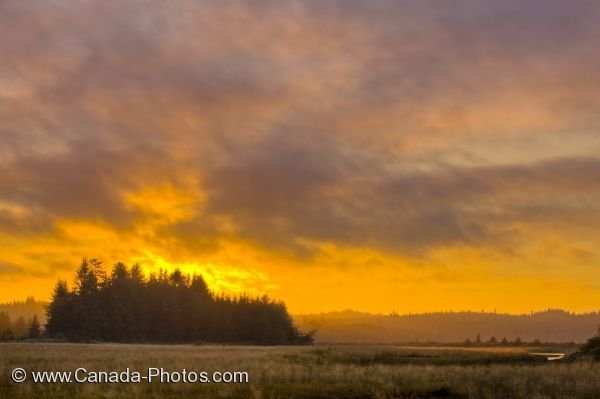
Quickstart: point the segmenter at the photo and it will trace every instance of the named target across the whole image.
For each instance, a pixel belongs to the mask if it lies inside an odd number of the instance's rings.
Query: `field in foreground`
[[[500,350],[487,349],[377,346],[248,347],[228,346],[88,344],[31,343],[0,343],[0,398],[237,398],[516,398],[600,398],[600,363],[559,361],[550,362],[527,355],[533,348],[504,348]],[[128,383],[33,383],[30,378],[20,385],[11,381],[10,374],[18,366],[30,371],[73,371],[81,366],[89,371],[141,371],[144,375],[149,367],[163,368],[168,371],[207,371],[211,376],[214,371],[247,371],[249,376],[249,383]]]

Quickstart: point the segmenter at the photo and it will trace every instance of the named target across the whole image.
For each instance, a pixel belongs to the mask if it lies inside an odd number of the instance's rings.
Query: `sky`
[[[117,261],[142,264],[147,274],[165,268],[203,275],[213,290],[233,294],[266,294],[284,301],[293,314],[349,309],[373,312],[425,312],[447,310],[495,310],[514,313],[557,307],[579,312],[600,309],[600,11],[600,2],[593,0],[460,0],[444,2],[430,0],[180,1],[128,1],[0,0],[0,301],[49,297],[56,280],[71,277],[83,257],[102,259],[108,268]]]

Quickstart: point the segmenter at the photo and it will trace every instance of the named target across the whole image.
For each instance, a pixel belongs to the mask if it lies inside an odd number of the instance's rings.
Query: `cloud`
[[[151,166],[157,163],[168,163],[168,156],[160,149],[141,146],[131,149],[107,150],[101,142],[85,141],[75,141],[70,144],[68,151],[58,156],[23,156],[12,162],[0,166],[0,185],[8,188],[2,195],[3,200],[36,210],[43,215],[53,217],[101,219],[120,226],[131,216],[122,197],[123,193],[128,189],[133,189],[142,181],[149,181],[152,177],[177,180],[173,174],[169,175],[169,167],[163,167],[159,170]]]
[[[471,246],[503,244],[508,233],[517,233],[515,224],[556,223],[562,229],[566,220],[580,219],[576,225],[586,226],[585,217],[595,227],[598,221],[595,203],[600,193],[593,188],[595,179],[600,178],[600,161],[596,158],[555,159],[527,164],[474,167],[447,167],[421,171],[399,161],[378,160],[336,141],[324,141],[306,134],[300,137],[280,134],[246,150],[244,155],[209,173],[205,188],[208,195],[204,211],[211,215],[221,215],[235,222],[237,234],[266,246],[293,251],[326,241],[344,246],[364,246],[404,255],[422,255],[433,248],[458,244]]]
[[[592,138],[599,126],[597,24],[600,8],[596,2],[529,1],[462,1],[443,5],[429,1],[325,1],[199,3],[195,2],[61,2],[27,3],[9,0],[0,3],[0,59],[9,60],[0,66],[0,205],[0,229],[7,234],[49,234],[61,219],[96,220],[118,230],[133,229],[147,215],[127,202],[127,194],[163,184],[188,189],[191,179],[205,195],[185,221],[155,223],[152,238],[202,252],[217,250],[220,238],[239,238],[268,249],[310,260],[324,242],[344,246],[365,246],[390,253],[422,256],[435,248],[456,245],[503,245],[512,234],[531,235],[522,225],[565,230],[565,218],[583,228],[599,219],[593,182],[598,178],[597,143]],[[570,154],[545,137],[581,143]]]
[[[7,275],[20,274],[25,273],[25,271],[22,267],[15,265],[7,263],[4,263],[0,262],[0,275]]]

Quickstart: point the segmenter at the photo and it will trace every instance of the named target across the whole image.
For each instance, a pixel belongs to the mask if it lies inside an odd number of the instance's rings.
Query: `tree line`
[[[4,341],[18,339],[32,339],[39,338],[42,332],[42,328],[37,316],[35,315],[30,319],[27,320],[21,316],[12,321],[7,312],[0,312],[0,340]]]
[[[525,344],[520,337],[516,337],[514,340],[510,341],[504,336],[500,341],[494,336],[492,336],[486,341],[483,340],[478,332],[474,340],[469,339],[471,338],[466,338],[463,344],[466,346],[478,345],[491,346],[519,346]],[[540,345],[541,343],[537,338],[530,344]]]
[[[73,289],[69,289],[66,281],[59,280],[54,289],[51,300],[46,310],[47,320],[45,330],[46,336],[74,341],[96,340],[118,342],[217,342],[264,344],[307,344],[313,342],[312,333],[303,333],[297,329],[283,302],[275,301],[266,296],[256,297],[241,295],[236,297],[216,294],[210,290],[202,277],[198,275],[188,276],[178,270],[168,273],[163,270],[146,278],[138,264],[129,267],[120,262],[114,265],[110,273],[106,272],[101,261],[94,259],[84,259],[75,274]]]
[[[562,343],[583,342],[600,326],[600,312],[574,313],[556,309],[542,311],[524,314],[486,313],[468,311],[452,312],[434,312],[418,314],[388,315],[362,313],[349,310],[316,314],[295,315],[295,321],[300,329],[309,330],[318,329],[320,342],[372,343],[427,342],[450,343],[466,343],[467,336],[473,345],[477,344],[476,334],[480,332],[480,340],[486,343],[493,344],[495,340],[500,345],[518,345],[520,340],[524,343],[535,343],[536,339],[543,343],[548,342]]]

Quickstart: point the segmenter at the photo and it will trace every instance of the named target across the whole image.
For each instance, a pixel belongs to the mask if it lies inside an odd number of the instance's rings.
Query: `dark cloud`
[[[0,262],[0,275],[6,275],[21,274],[25,272],[25,271],[22,267],[15,265],[7,263]]]
[[[330,242],[350,246],[364,246],[407,255],[424,254],[430,249],[458,244],[473,246],[492,244],[501,246],[516,223],[535,225],[541,222],[560,224],[577,217],[579,227],[596,227],[599,221],[597,217],[589,218],[587,223],[582,218],[599,211],[594,204],[600,194],[593,182],[600,178],[600,161],[596,159],[559,159],[524,165],[466,168],[451,167],[424,172],[403,168],[401,161],[394,164],[377,163],[355,156],[340,143],[322,142],[317,146],[311,141],[302,143],[295,139],[278,138],[249,149],[244,157],[238,158],[222,168],[212,171],[207,182],[208,196],[207,213],[228,216],[237,223],[239,235],[268,247],[294,252],[301,248],[310,249],[310,243]]]
[[[155,178],[161,181],[177,181],[176,175],[169,166],[168,156],[159,148],[141,147],[108,150],[101,142],[78,141],[70,143],[69,149],[60,155],[48,156],[23,156],[12,162],[0,166],[0,187],[3,187],[1,199],[36,211],[42,216],[50,220],[61,217],[81,219],[103,220],[117,226],[122,226],[131,221],[134,215],[125,202],[123,196],[127,191],[134,191],[142,184]],[[165,164],[160,169],[156,169],[155,164]]]

